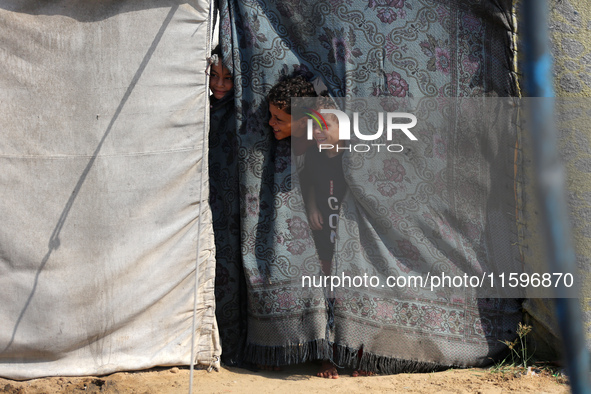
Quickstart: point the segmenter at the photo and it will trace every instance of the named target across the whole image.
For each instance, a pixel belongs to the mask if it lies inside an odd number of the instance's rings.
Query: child
[[[270,119],[268,124],[272,127],[274,135],[277,140],[284,140],[291,137],[292,152],[297,160],[301,159],[309,146],[311,150],[317,149],[313,141],[309,141],[305,138],[308,117],[304,116],[297,119],[293,118],[291,112],[291,97],[318,97],[313,84],[302,76],[293,76],[284,79],[279,82],[272,88],[267,97],[269,104]],[[338,373],[335,367],[327,360],[323,360],[321,369],[316,376],[328,378],[338,378]],[[298,173],[303,166],[303,163],[297,163]],[[322,255],[329,261],[333,257]],[[332,254],[332,247],[330,251]],[[328,266],[330,269],[330,262]],[[266,369],[272,369],[268,367]]]
[[[210,193],[209,199],[211,208],[216,252],[216,277],[215,281],[216,313],[222,349],[222,362],[228,366],[241,365],[246,337],[246,287],[241,256],[240,235],[240,213],[238,143],[236,129],[233,83],[232,74],[222,63],[222,55],[219,45],[212,53],[209,72],[210,77],[209,84],[211,95],[209,146],[208,158],[210,175],[209,179]]]
[[[221,57],[222,57],[221,50],[218,45],[212,52],[209,75],[210,75],[209,86],[212,93],[212,97],[216,100],[220,100],[226,96],[229,93],[233,92],[233,78],[228,68],[223,65]]]
[[[303,154],[309,145],[307,140],[304,137],[306,131],[307,117],[303,116],[298,119],[293,119],[291,112],[291,97],[316,97],[317,95],[313,84],[307,81],[305,77],[298,75],[285,78],[279,82],[272,88],[267,97],[269,104],[270,119],[268,124],[272,127],[274,135],[277,140],[283,140],[292,136],[292,145],[294,156],[299,156]]]

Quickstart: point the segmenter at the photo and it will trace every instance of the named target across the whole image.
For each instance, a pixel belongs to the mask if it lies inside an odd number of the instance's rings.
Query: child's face
[[[270,103],[269,106],[270,117],[269,124],[273,129],[274,135],[277,140],[281,140],[290,137],[292,132],[292,115],[288,113],[274,105],[275,104]]]
[[[339,125],[338,120],[336,116],[332,114],[325,117],[326,123],[326,129],[322,128],[316,124],[314,124],[313,131],[313,136],[317,144],[317,145],[324,144],[329,144],[335,146],[341,146],[342,142],[339,139]]]
[[[220,60],[217,65],[213,64],[211,65],[209,86],[211,91],[213,95],[216,99],[220,99],[224,97],[227,93],[233,89],[233,81],[232,76],[228,69],[224,66]]]

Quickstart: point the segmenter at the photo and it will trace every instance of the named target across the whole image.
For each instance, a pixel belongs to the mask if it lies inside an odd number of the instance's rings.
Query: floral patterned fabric
[[[516,139],[516,129],[510,126],[512,111],[494,100],[423,98],[410,110],[397,100],[380,100],[383,107],[395,107],[416,115],[419,123],[412,130],[418,141],[401,141],[405,149],[396,155],[386,150],[357,153],[344,151],[344,171],[351,190],[341,212],[332,276],[340,277],[376,277],[376,286],[341,285],[335,292],[334,323],[330,341],[339,344],[338,365],[354,365],[358,349],[363,348],[360,368],[385,372],[427,370],[444,365],[482,365],[507,348],[499,340],[510,339],[520,318],[517,301],[513,299],[488,299],[474,287],[443,288],[387,286],[388,278],[402,278],[404,283],[417,275],[430,276],[480,277],[493,272],[519,272],[521,266],[514,219],[506,212],[515,212],[514,181],[512,177],[514,149],[510,146]],[[357,104],[355,109],[367,117],[371,107]],[[505,118],[501,121],[495,116],[501,112]]]
[[[324,0],[316,1],[244,0],[221,0],[221,41],[225,58],[235,77],[237,158],[240,204],[240,249],[247,289],[247,330],[244,360],[258,364],[281,365],[328,358],[339,364],[384,373],[438,369],[447,366],[483,365],[502,350],[497,339],[512,337],[520,314],[517,300],[479,300],[470,292],[452,296],[425,291],[414,294],[388,294],[344,289],[334,302],[322,288],[302,288],[302,275],[319,275],[320,269],[296,176],[292,177],[290,141],[275,141],[268,125],[267,93],[280,77],[298,70],[321,78],[333,97],[429,98],[435,107],[441,97],[510,96],[516,92],[512,67],[510,2],[403,0]],[[489,184],[483,189],[472,188],[477,199],[452,213],[464,221],[449,221],[437,211],[443,190],[465,202],[471,201],[461,188],[479,181],[478,175],[452,183],[424,170],[420,160],[397,156],[384,159],[379,166],[364,166],[363,187],[357,188],[354,179],[342,210],[339,232],[349,232],[351,244],[338,246],[334,268],[353,273],[376,269],[375,261],[382,261],[384,271],[414,269],[416,264],[434,265],[437,253],[457,257],[456,261],[474,261],[485,265],[494,258],[486,247],[488,197],[492,195]],[[472,140],[457,140],[457,162],[445,164],[469,166],[475,161],[484,170],[492,158],[471,148]],[[421,150],[442,161],[450,157],[450,140],[434,132]],[[390,212],[388,237],[382,238],[385,212]],[[474,156],[461,163],[462,156],[470,151]],[[513,141],[503,141],[503,146],[514,146]],[[406,204],[395,198],[406,196]]]

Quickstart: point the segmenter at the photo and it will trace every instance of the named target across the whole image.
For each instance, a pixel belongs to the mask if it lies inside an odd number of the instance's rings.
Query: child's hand
[[[309,222],[311,229],[316,231],[322,229],[323,221],[322,216],[319,210],[317,209],[311,209],[309,213]]]

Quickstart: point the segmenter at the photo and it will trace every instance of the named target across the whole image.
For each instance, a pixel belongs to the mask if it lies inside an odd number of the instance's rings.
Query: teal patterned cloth
[[[435,370],[449,366],[473,366],[486,364],[506,348],[498,340],[512,339],[520,316],[518,300],[477,299],[470,291],[457,296],[427,291],[410,294],[389,295],[369,289],[342,292],[334,301],[320,288],[302,288],[302,275],[319,275],[320,268],[302,200],[297,177],[292,177],[290,141],[275,141],[269,126],[266,95],[280,77],[297,71],[321,78],[333,97],[364,97],[426,99],[437,108],[440,97],[513,96],[515,92],[512,45],[511,2],[399,0],[323,0],[317,1],[221,0],[221,41],[226,65],[233,71],[235,80],[235,108],[236,164],[231,166],[239,183],[239,215],[231,221],[240,225],[240,243],[223,244],[229,255],[240,254],[246,282],[247,305],[244,353],[236,345],[222,342],[223,352],[242,362],[271,365],[293,364],[316,359],[330,359],[339,365],[383,373]],[[490,183],[478,183],[494,159],[505,159],[503,169],[513,168],[513,162],[499,151],[488,154],[474,149],[473,140],[460,140],[452,153],[448,134],[434,134],[423,138],[421,155],[428,151],[446,168],[474,165],[486,170],[473,178],[457,177],[450,183],[438,173],[424,174],[420,161],[409,156],[374,161],[374,179],[368,183],[368,174],[348,169],[349,192],[341,213],[339,232],[347,233],[348,245],[336,245],[334,272],[410,271],[419,266],[435,269],[441,254],[453,265],[467,262],[486,267],[495,257],[487,246],[497,230],[490,231],[488,207],[496,191]],[[231,304],[218,303],[218,314],[244,319]],[[227,283],[235,278],[218,267],[218,283]],[[480,185],[469,199],[463,192],[475,182]],[[220,166],[210,169],[212,180],[228,168]],[[507,135],[499,146],[514,146],[514,135]],[[218,190],[220,197],[230,193],[235,199],[236,191],[230,184],[228,190]],[[451,195],[470,202],[453,206]],[[455,208],[447,216],[437,210],[451,205]],[[501,199],[511,201],[513,190],[507,190]],[[462,155],[474,153],[476,157],[467,157],[462,165]],[[453,152],[459,160],[447,160]]]

